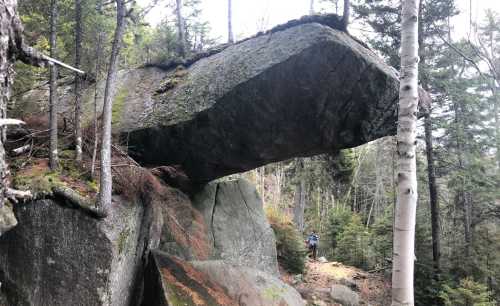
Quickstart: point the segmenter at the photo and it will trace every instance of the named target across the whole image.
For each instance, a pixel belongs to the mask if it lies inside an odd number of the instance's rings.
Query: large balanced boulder
[[[0,274],[1,292],[6,298],[8,302],[7,306],[22,305],[30,306],[105,305],[128,305],[132,303],[136,286],[136,276],[141,266],[144,243],[140,242],[140,232],[143,213],[143,207],[117,198],[113,201],[113,206],[108,217],[100,221],[82,211],[65,206],[60,201],[42,200],[14,205],[15,214],[20,224],[0,237]]]
[[[120,71],[117,78],[112,117],[114,131],[122,135],[132,156],[142,164],[153,166],[179,165],[194,183],[203,183],[234,173],[242,172],[270,163],[295,157],[316,155],[360,145],[375,139],[396,133],[396,110],[399,82],[396,72],[360,42],[341,30],[339,17],[332,15],[307,17],[277,27],[267,32],[180,63]],[[11,114],[30,123],[34,114],[47,111],[48,86],[41,86],[17,97]],[[70,77],[60,81],[59,88],[61,115],[70,119],[73,115],[73,88]],[[101,96],[105,82],[87,85],[82,95],[84,113],[92,114],[96,86]],[[85,116],[84,122],[91,123],[91,116]]]
[[[311,18],[302,23],[292,23],[230,46],[220,52],[197,61],[187,68],[171,70],[157,87],[152,99],[146,98],[147,102],[128,106],[130,111],[123,115],[122,127],[132,155],[144,165],[180,165],[191,180],[202,183],[234,173],[241,172],[273,162],[299,156],[310,156],[360,145],[395,132],[396,110],[399,83],[396,72],[371,51],[346,33],[336,29],[338,16],[327,16],[324,20]]]

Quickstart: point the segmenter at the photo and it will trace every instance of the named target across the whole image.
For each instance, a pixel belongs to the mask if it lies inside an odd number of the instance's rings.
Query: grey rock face
[[[138,244],[143,210],[142,206],[131,204],[115,199],[110,215],[103,221],[99,221],[78,210],[61,206],[50,199],[15,205],[15,213],[19,221],[18,226],[0,237],[0,273],[1,291],[7,297],[8,305],[50,306],[85,305],[127,305],[132,301],[135,285],[135,276],[140,266],[142,253],[141,248]]]
[[[201,192],[194,196],[193,206],[201,212],[207,225],[209,244],[213,247],[209,259],[221,259],[234,264],[251,267],[275,275],[279,275],[274,233],[267,220],[263,208],[263,203],[254,186],[246,180],[240,179],[239,180],[209,183]]]
[[[172,71],[165,81],[167,85],[155,96],[150,107],[143,107],[142,119],[126,125],[128,140],[133,156],[142,163],[150,165],[171,165],[180,164],[192,181],[205,182],[230,174],[245,171],[272,162],[299,156],[309,156],[359,145],[395,132],[396,108],[399,84],[395,71],[386,65],[374,54],[345,33],[317,23],[308,23],[253,38],[231,46],[219,53],[198,61],[181,73]]]
[[[344,306],[358,306],[359,304],[359,297],[357,293],[352,290],[348,287],[343,285],[336,284],[331,287],[330,294],[331,298],[335,301],[343,305]]]
[[[267,273],[254,269],[248,267],[236,266],[224,261],[203,261],[199,262],[192,262],[192,264],[197,270],[206,274],[211,281],[217,283],[225,289],[230,297],[238,301],[239,305],[256,306],[306,306],[305,302],[296,290],[282,281],[278,278]]]
[[[231,298],[221,286],[210,280],[207,275],[195,269],[191,264],[173,256],[157,251],[152,251],[149,257],[145,282],[144,299],[142,303],[143,306],[173,306],[196,305],[211,305],[230,306],[241,305]]]
[[[11,207],[7,205],[3,205],[0,209],[0,236],[4,235],[3,234],[17,225],[17,221]]]

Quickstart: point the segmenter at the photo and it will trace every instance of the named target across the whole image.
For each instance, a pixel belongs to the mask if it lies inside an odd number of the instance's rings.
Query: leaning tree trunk
[[[232,0],[228,0],[228,43],[234,43],[234,37],[232,23]]]
[[[50,65],[50,92],[49,96],[50,116],[50,148],[49,157],[50,169],[55,170],[58,166],[58,129],[57,124],[58,120],[57,93],[57,65]],[[56,55],[56,39],[57,17],[57,0],[51,0],[51,5],[50,9],[51,13],[50,22],[50,56],[55,59]]]
[[[404,0],[402,7],[401,60],[400,91],[397,134],[398,170],[398,190],[394,229],[392,287],[392,306],[407,305],[414,305],[414,291],[413,287],[415,226],[417,198],[416,153],[416,130],[418,103],[418,8],[419,4],[417,0]]]
[[[80,74],[75,73],[75,116],[74,120],[75,152],[75,158],[77,162],[82,162],[82,134],[81,119],[82,115],[81,104],[81,82],[82,80]],[[81,60],[82,31],[82,23],[81,0],[75,0],[75,17],[76,21],[75,26],[75,66],[78,70],[80,68]]]
[[[104,100],[102,120],[101,149],[100,160],[100,188],[99,197],[97,203],[97,209],[101,211],[105,215],[109,210],[112,200],[111,143],[111,127],[112,104],[116,87],[117,66],[123,33],[125,28],[126,8],[124,0],[116,0],[117,10],[117,19],[108,71],[104,96]]]

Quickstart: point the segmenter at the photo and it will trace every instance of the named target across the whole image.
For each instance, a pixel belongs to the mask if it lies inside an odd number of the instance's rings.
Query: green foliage
[[[297,230],[292,222],[277,210],[267,209],[266,212],[268,219],[276,237],[278,260],[282,267],[291,273],[300,274],[304,273],[305,263],[305,258],[306,252],[303,239],[301,235]]]
[[[351,211],[344,209],[334,210],[330,215],[329,222],[327,229],[330,242],[330,246],[334,249],[338,246],[339,237],[343,232],[347,226],[352,220],[353,215]]]
[[[344,228],[338,237],[338,245],[335,251],[336,257],[341,262],[361,268],[366,269],[371,268],[371,234],[362,223],[359,215],[353,214],[351,220]]]
[[[440,292],[440,296],[443,300],[445,306],[494,306],[497,304],[493,299],[491,292],[488,291],[486,286],[482,284],[476,282],[469,278],[466,278],[461,280],[458,287],[451,287],[447,284],[443,285],[442,291]]]

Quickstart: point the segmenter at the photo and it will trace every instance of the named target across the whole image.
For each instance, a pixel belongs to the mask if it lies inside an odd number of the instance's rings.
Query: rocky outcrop
[[[218,284],[210,280],[206,274],[196,270],[192,265],[178,258],[156,251],[151,251],[146,272],[143,306],[174,306],[207,305],[234,306],[239,305],[236,300],[228,296],[226,291]]]
[[[99,221],[79,210],[63,206],[52,200],[43,200],[15,205],[15,213],[19,221],[18,226],[0,237],[0,274],[1,290],[8,298],[9,305],[35,306],[80,305],[129,305],[133,300],[133,296],[136,286],[136,275],[142,264],[142,252],[144,244],[139,242],[143,210],[142,206],[134,204],[115,198],[110,215],[103,221]]]
[[[247,267],[239,266],[235,266],[227,262],[221,261],[205,261],[201,262],[192,262],[193,266],[198,270],[206,274],[213,282],[217,283],[225,289],[230,297],[238,301],[238,305],[257,306],[306,306],[305,302],[297,291],[276,277],[261,271]]]
[[[276,248],[276,242],[273,231],[268,222],[264,213],[262,200],[257,192],[256,188],[246,180],[238,179],[238,180],[209,183],[203,190],[195,195],[193,201],[194,207],[201,212],[207,225],[209,244],[211,248],[209,259],[218,259],[235,264],[254,268],[278,276],[278,268]]]
[[[124,117],[123,125],[131,153],[141,163],[149,165],[180,165],[192,181],[205,182],[233,173],[242,172],[268,163],[299,156],[309,156],[359,145],[383,136],[395,133],[395,115],[398,93],[398,81],[395,71],[386,65],[374,54],[344,32],[318,23],[308,23],[286,28],[250,39],[228,47],[219,53],[199,60],[186,69],[179,69],[169,72],[148,105],[140,104],[131,107],[131,118]]]

